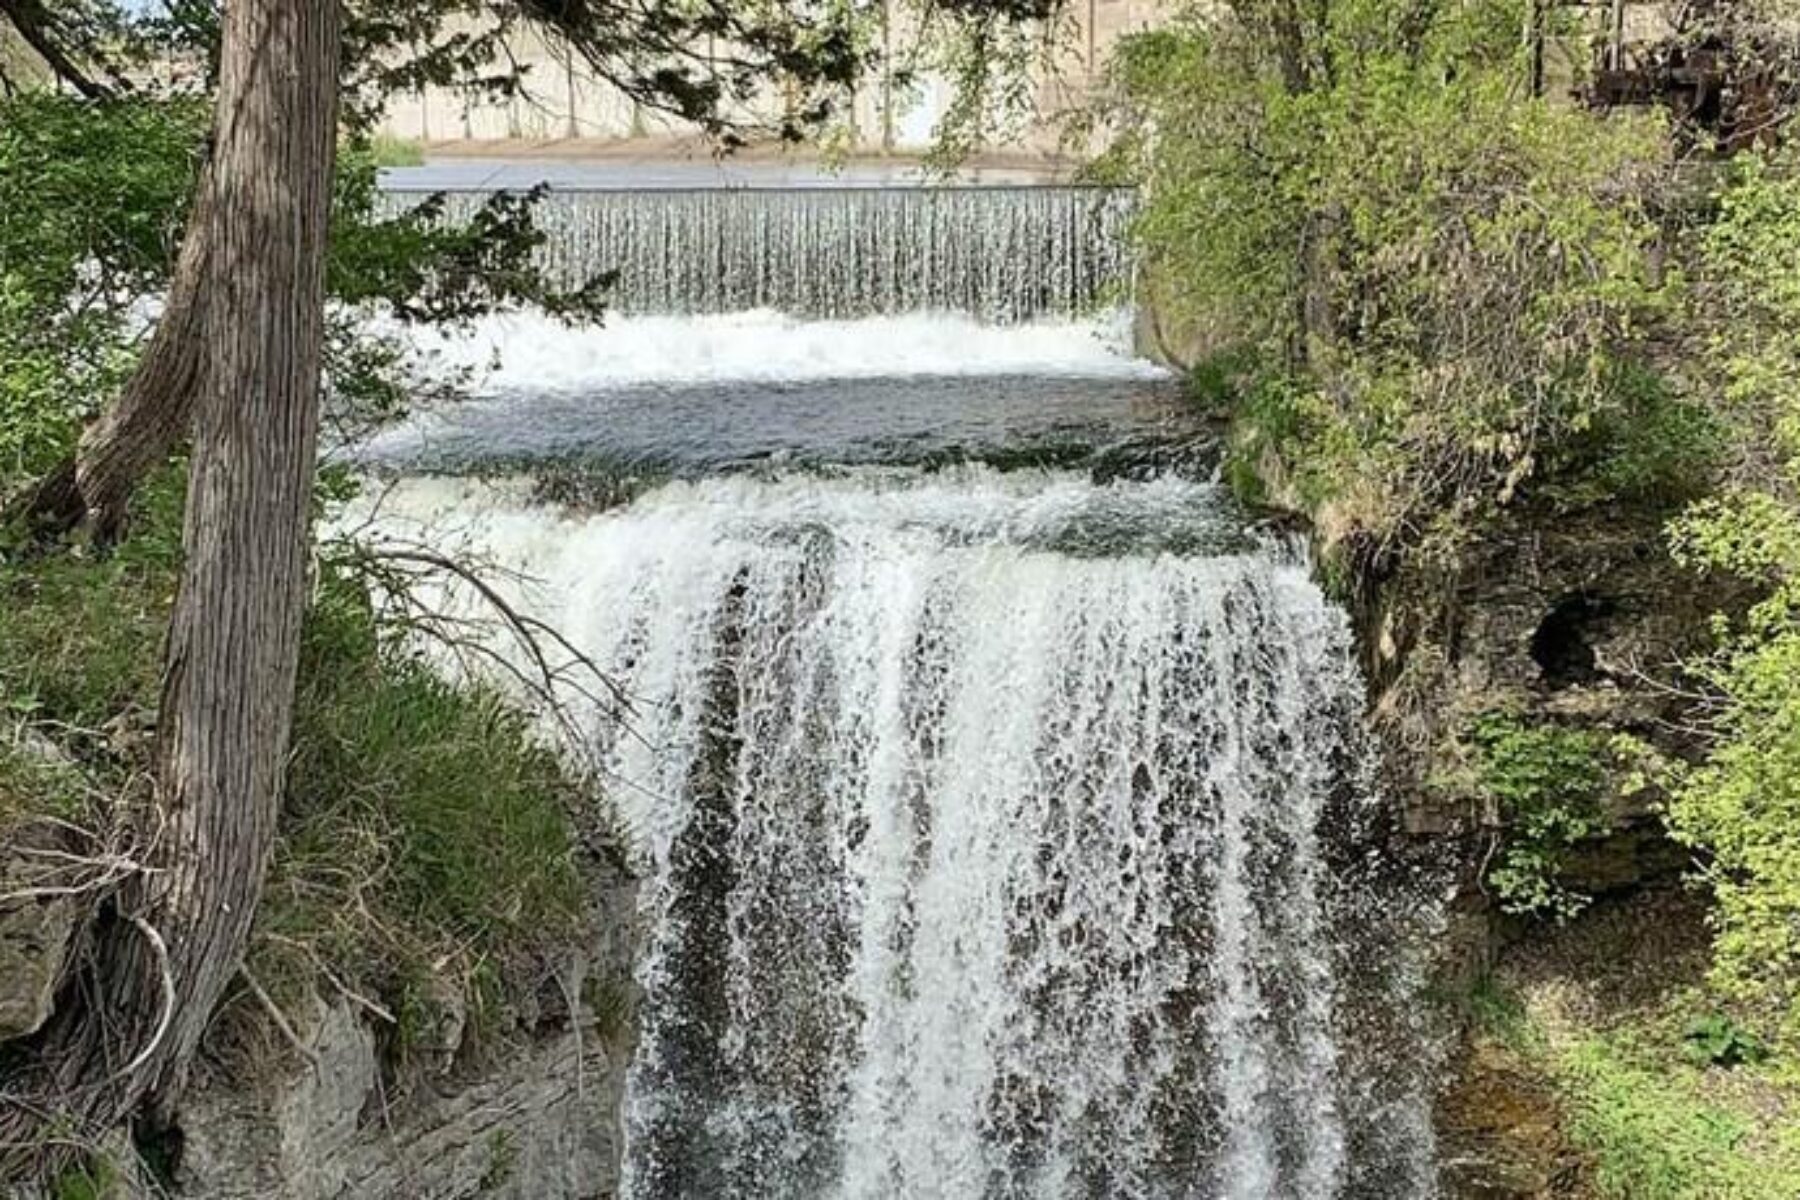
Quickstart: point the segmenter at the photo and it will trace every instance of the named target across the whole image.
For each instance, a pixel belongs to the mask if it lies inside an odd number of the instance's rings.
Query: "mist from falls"
[[[1257,528],[1191,455],[1164,453],[1201,436],[1156,369],[1130,356],[1117,317],[1068,314],[994,270],[999,306],[813,322],[819,286],[793,294],[787,311],[710,316],[711,291],[602,330],[561,330],[528,316],[431,349],[456,366],[503,354],[472,406],[404,424],[364,448],[362,461],[398,478],[367,490],[349,524],[490,564],[505,595],[560,634],[621,690],[570,687],[574,751],[601,771],[642,882],[638,1036],[625,1099],[625,1196],[663,1198],[1423,1198],[1435,1195],[1428,1059],[1414,949],[1436,918],[1430,889],[1382,855],[1387,808],[1373,787],[1347,625],[1288,541]],[[547,496],[542,472],[572,462],[608,472],[654,460],[665,473],[619,503]],[[764,192],[765,213],[720,205],[718,241],[792,218],[793,195]],[[1009,188],[980,199],[993,221],[1036,221],[1048,198]],[[1118,229],[1093,226],[1083,256],[1125,260]],[[481,598],[448,586],[434,602],[475,617]],[[853,277],[865,264],[842,246],[819,271]],[[454,475],[504,462],[498,483]]]

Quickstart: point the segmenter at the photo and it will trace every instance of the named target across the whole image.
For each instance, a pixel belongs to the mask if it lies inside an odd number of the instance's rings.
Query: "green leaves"
[[[1470,736],[1477,750],[1477,787],[1496,804],[1505,825],[1504,840],[1487,877],[1505,911],[1565,919],[1579,913],[1587,899],[1565,886],[1560,878],[1569,850],[1581,841],[1604,834],[1610,828],[1600,804],[1607,772],[1600,738],[1589,731],[1544,724],[1527,724],[1505,714],[1490,714],[1477,720]]]
[[[180,234],[180,221],[197,176],[206,116],[205,107],[190,101],[160,102],[143,99],[94,103],[51,94],[25,93],[0,103],[0,275],[9,276],[45,317],[78,289],[92,294],[97,302],[108,303],[108,292],[154,290],[164,279]]]
[[[1116,77],[1126,130],[1108,167],[1143,180],[1148,198],[1139,229],[1162,325],[1197,329],[1205,344],[1246,346],[1259,356],[1263,378],[1284,377],[1295,421],[1257,423],[1269,435],[1239,443],[1241,459],[1278,462],[1314,504],[1336,502],[1348,523],[1383,540],[1415,538],[1447,513],[1464,526],[1557,472],[1590,475],[1598,488],[1662,489],[1666,456],[1641,452],[1616,486],[1599,467],[1622,452],[1614,443],[1657,401],[1628,370],[1646,333],[1669,311],[1674,275],[1657,276],[1648,253],[1657,236],[1647,186],[1663,156],[1663,129],[1654,119],[1605,119],[1517,94],[1518,4],[1432,6],[1370,0],[1316,9],[1248,1],[1193,11],[1172,27],[1128,41]]]
[[[134,305],[163,286],[194,179],[204,113],[192,104],[136,100],[96,103],[29,92],[0,102],[0,496],[61,458],[103,398],[117,387],[129,365]]]
[[[1720,651],[1695,669],[1721,696],[1707,757],[1677,788],[1666,813],[1673,834],[1705,857],[1715,904],[1714,980],[1729,995],[1769,1007],[1786,1038],[1800,1036],[1800,530],[1800,440],[1800,338],[1800,186],[1787,163],[1748,156],[1736,166],[1719,199],[1719,218],[1703,235],[1695,319],[1709,333],[1705,366],[1719,387],[1715,408],[1731,434],[1733,475],[1720,494],[1693,504],[1671,528],[1676,558],[1691,568],[1737,578],[1759,589],[1758,599],[1740,621],[1719,620]]]
[[[1710,1013],[1693,1019],[1684,1032],[1683,1051],[1688,1060],[1696,1065],[1729,1067],[1764,1061],[1768,1056],[1767,1047],[1761,1040],[1724,1014]]]
[[[204,102],[133,99],[98,103],[55,95],[27,94],[0,100],[0,499],[69,454],[83,426],[121,386],[134,364],[144,318],[167,283],[197,180],[208,116]],[[395,216],[378,213],[375,150],[354,145],[344,149],[336,181],[327,286],[335,303],[329,323],[327,359],[334,421],[349,430],[395,416],[409,398],[398,344],[372,331],[361,310],[379,305],[405,322],[461,322],[508,304],[531,305],[572,321],[596,318],[611,280],[604,275],[567,289],[551,284],[532,262],[544,235],[535,222],[540,193],[496,195],[466,219],[446,219],[440,199]]]

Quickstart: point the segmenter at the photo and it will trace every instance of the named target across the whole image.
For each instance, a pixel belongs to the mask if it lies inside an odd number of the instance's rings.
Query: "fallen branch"
[[[289,1043],[311,1066],[316,1073],[322,1064],[317,1053],[301,1039],[279,1007],[258,981],[247,965],[240,965],[239,972],[250,991],[268,1015],[277,1029]]]

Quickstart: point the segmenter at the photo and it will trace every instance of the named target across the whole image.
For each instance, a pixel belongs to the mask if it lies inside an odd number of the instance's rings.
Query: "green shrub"
[[[37,725],[85,770],[101,793],[116,789],[128,776],[142,772],[162,672],[162,648],[179,569],[182,480],[177,470],[154,476],[133,501],[135,533],[103,559],[73,553],[10,561],[0,554],[0,717]]]
[[[1764,1061],[1768,1056],[1768,1050],[1763,1041],[1723,1013],[1706,1013],[1689,1022],[1684,1035],[1684,1051],[1689,1060],[1699,1065],[1729,1067]]]
[[[1672,529],[1677,557],[1697,570],[1735,576],[1758,589],[1761,597],[1740,623],[1718,622],[1724,636],[1718,654],[1695,670],[1723,699],[1710,724],[1715,736],[1704,762],[1677,785],[1666,814],[1674,835],[1699,851],[1716,904],[1715,981],[1734,997],[1761,1004],[1789,1038],[1800,1036],[1800,253],[1800,184],[1790,167],[1751,156],[1742,160],[1720,199],[1720,219],[1706,232],[1700,266],[1705,305],[1697,315],[1711,335],[1707,364],[1719,384],[1716,408],[1731,431],[1734,471],[1722,494],[1695,503]]]
[[[130,303],[161,288],[180,232],[180,220],[198,165],[205,110],[192,102],[157,103],[143,98],[101,104],[37,91],[0,99],[0,498],[62,456],[102,399],[116,389],[132,358],[128,345]]]
[[[1700,499],[1716,484],[1718,473],[1730,450],[1727,427],[1712,410],[1679,393],[1667,379],[1635,362],[1622,363],[1617,383],[1620,405],[1601,414],[1591,427],[1554,448],[1547,460],[1545,494],[1561,507],[1572,509],[1605,502],[1620,501],[1668,507]]]
[[[1109,155],[1108,170],[1133,172],[1147,194],[1137,230],[1154,294],[1174,324],[1227,332],[1254,357],[1264,388],[1238,387],[1237,479],[1274,460],[1306,503],[1334,505],[1333,527],[1401,543],[1457,533],[1558,470],[1592,472],[1589,492],[1659,489],[1684,451],[1640,435],[1651,415],[1668,427],[1693,415],[1643,388],[1644,334],[1670,310],[1681,276],[1656,272],[1649,250],[1658,235],[1649,185],[1662,165],[1667,141],[1659,121],[1611,115],[1608,119],[1518,94],[1520,4],[1505,0],[1421,8],[1395,0],[1297,9],[1292,22],[1262,22],[1254,6],[1192,4],[1161,29],[1125,39],[1114,75],[1122,137]]]
[[[83,1165],[68,1169],[57,1175],[50,1185],[51,1200],[110,1200],[121,1192],[121,1183],[117,1169],[106,1159],[97,1157]]]
[[[1601,804],[1606,772],[1600,737],[1588,731],[1544,724],[1527,724],[1507,714],[1490,714],[1477,720],[1471,733],[1477,756],[1476,779],[1479,790],[1496,804],[1505,827],[1502,844],[1486,877],[1505,911],[1564,919],[1577,914],[1587,900],[1560,881],[1569,851],[1581,841],[1605,833],[1608,827]]]

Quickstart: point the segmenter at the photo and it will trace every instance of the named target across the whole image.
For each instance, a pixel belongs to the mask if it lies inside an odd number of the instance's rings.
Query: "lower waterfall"
[[[428,478],[401,481],[371,502],[375,529],[504,567],[517,603],[556,628],[623,690],[624,702],[591,705],[582,747],[601,765],[644,879],[639,1041],[626,1095],[626,1197],[1206,1197],[1226,1200],[1434,1196],[1428,1101],[1404,938],[1361,840],[1379,806],[1367,787],[1347,624],[1283,543],[1254,536],[1214,484],[1168,476],[1095,482],[1087,472],[964,468],[747,473],[670,483],[610,512],[546,510],[517,488]]]

